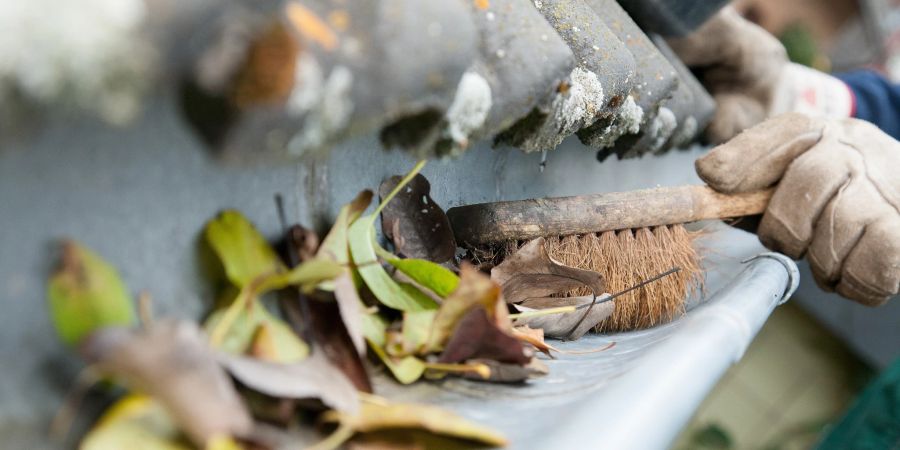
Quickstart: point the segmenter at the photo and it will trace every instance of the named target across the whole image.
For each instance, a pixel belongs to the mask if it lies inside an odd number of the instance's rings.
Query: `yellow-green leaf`
[[[316,255],[318,257],[328,258],[341,264],[345,265],[349,263],[349,252],[347,235],[350,224],[356,220],[369,205],[373,196],[372,191],[366,190],[359,193],[355,199],[342,207],[331,229],[322,242]]]
[[[225,210],[206,225],[205,234],[206,239],[218,256],[225,270],[227,278],[236,286],[243,287],[263,275],[281,272],[286,269],[275,251],[251,223],[239,212],[235,210]]]
[[[453,413],[433,406],[418,404],[391,403],[386,400],[371,395],[369,400],[364,402],[360,411],[354,415],[332,411],[323,414],[323,420],[330,422],[338,422],[359,432],[370,432],[394,429],[422,429],[436,434],[470,440],[492,446],[505,446],[509,443],[504,436],[497,432]]]
[[[136,319],[133,301],[116,270],[99,256],[86,248],[72,241],[64,241],[62,247],[62,261],[60,267],[49,279],[47,294],[52,322],[61,340],[68,345],[76,345],[87,335],[100,328],[115,326],[129,326],[134,324]]]
[[[286,272],[264,277],[263,277],[257,290],[260,295],[271,290],[284,288],[291,285],[297,286],[304,290],[311,290],[324,281],[332,280],[340,275],[344,272],[344,268],[336,262],[323,258],[316,258],[306,261]]]
[[[367,340],[370,347],[373,351],[382,361],[394,376],[396,380],[402,384],[409,384],[414,382],[420,378],[426,369],[425,363],[421,360],[413,356],[407,356],[397,360],[386,354],[384,348],[371,340]]]
[[[294,362],[304,359],[309,353],[308,345],[293,331],[287,323],[271,314],[259,301],[253,301],[246,311],[238,316],[220,342],[218,349],[231,354],[245,354],[249,352],[253,353],[255,357],[275,362],[287,363]],[[211,333],[217,326],[225,313],[226,309],[220,309],[213,312],[205,322],[204,327],[207,333]]]
[[[405,259],[393,258],[386,260],[392,265],[411,279],[420,285],[430,290],[440,297],[445,298],[456,289],[459,283],[459,277],[448,269],[440,265],[430,261],[419,259]]]
[[[376,313],[362,314],[362,328],[365,339],[377,346],[384,347],[386,343],[386,338],[385,337],[388,324],[385,319]]]
[[[429,337],[437,311],[431,310],[430,311],[408,312],[404,314],[404,318],[402,326],[402,337],[404,349],[407,353],[418,353],[425,345]]]
[[[279,320],[272,320],[261,323],[257,330],[250,348],[250,352],[255,358],[284,364],[288,364],[303,360],[307,357],[309,349],[307,345],[284,323]]]
[[[296,285],[303,290],[312,290],[323,281],[331,280],[344,272],[344,269],[335,262],[325,259],[317,258],[305,262],[286,272],[261,276],[242,288],[235,300],[226,308],[220,321],[213,327],[209,329],[210,341],[213,346],[220,347],[230,329],[243,313],[250,308],[249,304],[258,302],[258,297],[271,290],[284,288],[291,285]]]
[[[193,448],[182,440],[179,430],[161,405],[148,396],[132,394],[122,398],[106,411],[96,426],[85,436],[80,445],[80,450],[119,450],[123,449],[142,450],[188,450]]]
[[[390,277],[380,264],[376,255],[374,237],[374,225],[377,215],[369,215],[356,220],[350,227],[348,236],[351,254],[358,271],[367,286],[381,303],[391,308],[403,311],[419,311],[437,308],[437,304],[433,301],[424,296],[413,296],[408,293]]]

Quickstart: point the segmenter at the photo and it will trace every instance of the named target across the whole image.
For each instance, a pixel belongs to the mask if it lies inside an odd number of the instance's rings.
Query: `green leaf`
[[[376,313],[372,313],[370,314],[364,314],[362,324],[363,334],[366,340],[372,344],[380,347],[384,347],[386,343],[386,332],[388,324],[385,319]]]
[[[387,355],[383,347],[370,340],[366,339],[373,351],[391,372],[397,381],[404,385],[412,383],[421,378],[426,368],[425,362],[413,356],[407,356],[397,360]]]
[[[271,320],[261,322],[255,334],[249,351],[255,358],[284,364],[291,364],[305,359],[309,353],[309,347],[287,324],[271,316]]]
[[[445,298],[456,289],[459,283],[459,277],[450,270],[440,265],[430,261],[419,259],[406,259],[392,258],[386,260],[392,265],[420,285],[430,290],[440,297]]]
[[[131,394],[118,401],[106,411],[97,424],[85,437],[79,446],[80,450],[119,450],[124,448],[147,450],[188,450],[192,447],[180,440],[180,432],[161,404],[147,396]]]
[[[350,224],[360,217],[371,202],[373,195],[372,191],[366,190],[359,193],[355,199],[342,207],[331,229],[322,242],[316,255],[318,257],[328,258],[342,265],[347,265],[350,260],[347,235]]]
[[[100,328],[115,326],[132,326],[136,320],[132,298],[116,270],[99,256],[86,248],[72,241],[64,241],[62,247],[62,262],[60,268],[49,278],[47,294],[52,322],[61,340],[68,345],[76,345],[87,335]]]
[[[268,276],[262,279],[258,288],[258,292],[262,293],[277,289],[281,289],[291,285],[297,286],[306,291],[314,289],[319,283],[332,280],[344,273],[344,267],[334,261],[317,257],[301,264],[286,272]]]
[[[438,305],[434,301],[423,296],[413,296],[408,293],[390,277],[380,264],[376,255],[374,237],[374,225],[377,215],[369,215],[356,220],[350,227],[348,235],[351,254],[358,271],[367,286],[381,303],[391,308],[403,311],[418,311],[436,309]]]
[[[425,345],[429,337],[437,311],[431,309],[430,311],[410,312],[404,313],[404,318],[402,326],[402,337],[404,349],[407,353],[418,353]]]
[[[258,302],[258,297],[271,290],[284,288],[291,285],[296,285],[305,290],[312,290],[320,283],[334,278],[343,273],[344,268],[332,261],[317,258],[304,262],[287,272],[274,274],[264,275],[243,286],[235,300],[227,307],[221,319],[209,330],[211,344],[216,348],[221,345],[234,322],[238,320],[242,313],[248,310],[250,303]]]
[[[250,222],[240,212],[233,210],[225,210],[206,225],[205,234],[206,239],[220,259],[229,280],[238,287],[243,287],[263,275],[282,272],[285,268],[278,256],[269,244]]]
[[[253,301],[246,312],[238,316],[222,339],[217,348],[227,353],[239,355],[251,352],[258,358],[276,362],[287,363],[303,360],[309,354],[309,347],[284,321],[273,315],[258,301]],[[204,327],[209,335],[218,326],[227,309],[223,308],[213,312],[205,322]]]

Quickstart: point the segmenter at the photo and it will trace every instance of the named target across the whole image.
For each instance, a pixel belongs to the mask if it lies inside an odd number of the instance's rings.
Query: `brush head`
[[[545,245],[549,255],[555,260],[568,266],[597,271],[604,277],[607,293],[619,292],[676,267],[682,270],[616,298],[614,313],[595,328],[599,332],[609,332],[642,329],[668,322],[684,314],[686,299],[702,287],[701,258],[693,242],[702,232],[689,232],[682,224],[650,228],[630,229],[582,235],[546,238]],[[512,242],[499,249],[481,251],[480,259],[496,261],[515,252],[523,243]],[[578,296],[591,294],[587,287],[567,292],[565,296]]]

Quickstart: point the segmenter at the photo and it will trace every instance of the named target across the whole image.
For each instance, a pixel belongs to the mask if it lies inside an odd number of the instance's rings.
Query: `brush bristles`
[[[596,327],[601,332],[641,329],[671,321],[684,313],[686,298],[702,286],[702,273],[699,255],[692,243],[698,233],[688,232],[682,225],[675,225],[595,234],[546,239],[546,248],[552,258],[566,265],[597,271],[604,276],[607,293],[617,293],[675,267],[680,267],[680,271],[628,293],[614,300],[616,305],[614,314]],[[574,296],[590,294],[589,288],[581,288],[566,294]],[[516,250],[517,244],[506,248],[507,255]]]

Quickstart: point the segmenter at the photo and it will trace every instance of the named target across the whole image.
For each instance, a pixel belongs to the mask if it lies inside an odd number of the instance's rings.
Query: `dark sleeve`
[[[854,95],[855,106],[853,116],[860,119],[868,121],[876,125],[883,131],[896,139],[900,140],[900,84],[892,83],[881,75],[871,70],[857,70],[834,75],[846,83]]]

